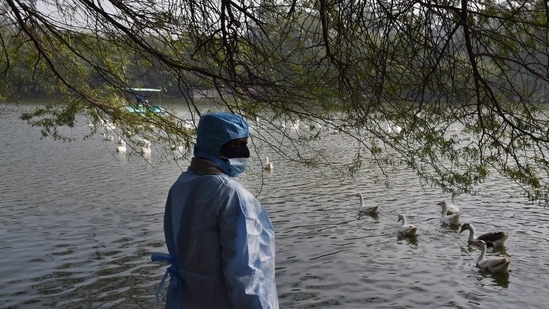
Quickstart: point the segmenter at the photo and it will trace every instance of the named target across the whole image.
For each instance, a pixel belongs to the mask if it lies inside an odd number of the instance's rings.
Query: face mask
[[[247,158],[232,158],[228,159],[231,165],[235,170],[236,174],[240,174],[240,173],[244,172],[247,166]]]
[[[247,158],[250,156],[250,152],[247,146],[245,145],[244,145],[240,147],[222,147],[221,151],[220,152],[220,156],[223,158]]]

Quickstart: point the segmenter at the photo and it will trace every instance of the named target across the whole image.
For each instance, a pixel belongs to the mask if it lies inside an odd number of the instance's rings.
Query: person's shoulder
[[[219,175],[207,175],[208,178],[210,183],[216,182],[218,187],[223,187],[223,190],[227,192],[238,192],[242,194],[245,193],[249,193],[247,189],[237,180],[236,179],[225,174]]]
[[[216,187],[221,186],[233,186],[232,182],[230,177],[224,174],[199,174],[195,173],[191,170],[187,170],[181,174],[176,183],[181,186],[186,186],[191,184],[198,185],[212,186]]]
[[[229,188],[237,191],[242,190],[246,190],[237,180],[232,177],[228,176],[229,175],[224,175],[224,177],[220,177],[220,181],[224,182],[225,185]]]
[[[228,186],[232,186],[231,187],[241,199],[249,200],[249,201],[253,200],[255,201],[256,199],[252,193],[247,189],[239,182],[232,178],[231,179],[230,183],[228,183]]]

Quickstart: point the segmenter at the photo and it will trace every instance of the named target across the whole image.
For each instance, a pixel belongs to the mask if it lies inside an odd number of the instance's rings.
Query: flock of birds
[[[150,141],[146,140],[142,140],[142,144],[139,151],[142,155],[146,156],[151,154],[151,145]],[[116,152],[122,154],[126,154],[127,152],[127,144],[120,136],[118,139],[118,145],[116,148]],[[107,141],[112,141],[115,139],[104,139]]]
[[[474,226],[470,223],[460,223],[461,213],[459,208],[455,203],[455,193],[452,196],[452,201],[449,205],[444,201],[437,202],[438,206],[442,207],[442,211],[440,221],[441,225],[452,226],[460,226],[460,233],[469,230],[468,243],[480,246],[481,252],[476,262],[477,267],[484,270],[495,273],[508,273],[511,271],[510,266],[511,260],[507,257],[487,257],[487,247],[504,247],[510,234],[503,231],[493,232],[477,235]],[[405,214],[399,214],[397,222],[401,223],[397,233],[403,237],[416,237],[420,234],[417,226],[407,222]],[[360,198],[360,205],[358,208],[358,215],[377,215],[380,211],[379,205],[375,206],[365,206],[364,199],[362,193],[355,194]]]
[[[151,142],[147,140],[143,139],[141,141],[140,154],[146,156],[151,154]],[[117,144],[119,145],[115,148],[116,152],[122,154],[126,154],[127,152],[127,145],[126,141],[119,136],[118,135],[118,139]],[[105,141],[114,141],[114,135],[107,131],[102,133],[104,142]]]
[[[482,234],[477,236],[474,226],[470,223],[466,223],[460,224],[461,212],[459,208],[455,203],[455,194],[453,194],[449,205],[444,201],[440,201],[436,203],[442,210],[440,221],[441,225],[454,226],[460,226],[460,233],[469,230],[468,243],[477,245],[481,247],[481,252],[476,263],[477,267],[484,270],[496,273],[507,273],[511,271],[510,266],[511,260],[507,257],[486,257],[487,247],[504,247],[510,233],[501,231]],[[401,224],[398,230],[398,235],[405,237],[416,237],[420,234],[417,226],[408,222],[404,214],[398,214],[397,222]],[[358,215],[377,215],[380,211],[380,206],[365,206],[364,199],[362,192],[355,195],[360,198],[360,205],[358,208]],[[103,140],[108,141],[114,141],[114,136],[110,131],[114,129],[111,126],[104,124]],[[119,136],[118,141],[119,146],[116,147],[116,152],[124,154],[127,150],[125,141]],[[151,155],[150,141],[144,140],[144,145],[139,152],[143,155]],[[262,169],[273,172],[274,166],[267,156]],[[399,131],[392,128],[392,131]]]
[[[115,141],[115,134],[116,126],[112,123],[106,122],[101,120],[99,124],[103,127],[102,138],[103,136],[103,141]],[[141,139],[139,142],[141,143],[139,153],[145,156],[151,155],[151,142],[145,139]],[[127,144],[125,140],[118,134],[118,139],[117,143],[118,145],[115,149],[117,153],[123,154],[127,154]],[[95,128],[97,124],[95,124],[90,121],[87,125],[91,128]]]
[[[112,132],[114,129],[113,125],[103,124],[104,130],[102,134],[104,141],[114,141],[114,136]],[[140,152],[142,155],[146,156],[151,154],[151,144],[149,140],[141,139],[142,145]],[[121,136],[118,136],[118,142],[117,140],[118,145],[116,148],[116,152],[124,155],[127,151],[127,143],[123,140]],[[266,161],[263,165],[263,169],[267,171],[273,171],[274,167],[273,162],[270,161],[269,157],[266,157]],[[177,147],[172,145],[172,150],[176,150],[183,151],[182,146]]]

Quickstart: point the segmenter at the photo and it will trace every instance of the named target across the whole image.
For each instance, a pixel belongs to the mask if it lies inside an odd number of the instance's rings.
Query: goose
[[[141,148],[141,154],[146,155],[150,154],[151,153],[150,142],[147,142],[144,147]]]
[[[486,243],[487,247],[501,247],[505,246],[505,243],[509,236],[509,232],[493,232],[482,234],[477,237],[475,233],[475,229],[471,223],[464,223],[461,227],[460,233],[466,230],[469,230],[469,234],[468,243],[477,243],[478,240],[482,240]]]
[[[482,240],[478,240],[478,242],[481,246],[481,253],[477,260],[477,266],[482,269],[495,273],[510,273],[510,266],[511,260],[507,257],[485,257],[487,248],[486,242]]]
[[[266,157],[266,163],[264,165],[264,169],[270,171],[272,171],[274,168],[273,163],[269,161],[269,157]]]
[[[117,146],[116,148],[116,152],[121,153],[126,153],[126,143],[125,141],[121,139],[119,142],[120,146]]]
[[[171,148],[172,151],[177,152],[181,154],[182,154],[184,150],[184,146],[182,145],[172,145]]]
[[[105,130],[115,130],[116,128],[116,127],[113,123],[104,121],[103,119],[100,119],[100,121],[102,125]]]
[[[150,141],[142,137],[139,137],[135,138],[136,143],[140,144],[141,145],[147,145],[145,144],[150,143]]]
[[[449,204],[444,201],[440,201],[436,203],[438,204],[436,205],[443,206],[445,203],[448,209],[448,214],[452,214],[460,212],[460,211],[459,207],[455,204],[455,196],[457,195],[456,193],[452,193],[451,199],[451,203],[449,203]]]
[[[397,222],[403,221],[398,231],[399,235],[404,236],[410,236],[414,237],[418,235],[418,229],[415,225],[411,224],[408,224],[406,218],[403,214],[399,214]]]
[[[448,208],[445,202],[442,202],[443,211],[442,214],[440,221],[441,221],[441,224],[448,225],[460,225],[460,214],[459,212],[448,215]]]
[[[328,133],[332,135],[337,134],[340,132],[340,129],[337,127],[334,128],[330,127],[328,129]]]
[[[102,133],[103,137],[103,140],[106,141],[112,141],[114,140],[114,136],[112,134],[105,132]]]
[[[400,134],[402,131],[402,127],[396,124],[392,124],[388,123],[386,129],[388,134]]]
[[[360,198],[360,205],[358,209],[358,213],[359,215],[372,214],[374,215],[379,213],[379,205],[375,206],[365,206],[364,201],[364,199],[362,193],[358,193],[354,196],[356,196]]]

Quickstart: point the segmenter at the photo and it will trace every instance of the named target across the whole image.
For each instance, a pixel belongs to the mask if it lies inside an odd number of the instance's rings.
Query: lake
[[[341,178],[330,168],[310,168],[285,160],[278,154],[261,147],[252,155],[249,171],[238,178],[262,203],[269,212],[276,232],[277,284],[281,308],[545,308],[549,298],[546,287],[549,277],[548,257],[549,210],[527,201],[517,186],[500,176],[492,175],[475,196],[464,194],[457,196],[456,203],[463,209],[462,222],[474,223],[477,233],[504,230],[512,233],[504,249],[488,249],[487,256],[509,256],[512,261],[510,275],[496,275],[479,270],[475,265],[480,249],[467,244],[467,232],[460,234],[458,229],[441,226],[439,200],[449,200],[449,196],[436,189],[423,188],[413,172],[402,168],[382,182],[382,175],[375,166],[364,166],[354,178]],[[155,293],[166,266],[150,262],[150,252],[166,252],[162,228],[164,204],[169,187],[189,163],[185,160],[174,160],[153,143],[151,156],[146,160],[130,150],[125,154],[116,153],[117,141],[105,141],[100,134],[81,139],[90,130],[84,117],[75,128],[62,130],[67,134],[79,138],[69,143],[40,138],[40,130],[29,126],[17,117],[32,105],[1,104],[0,109],[0,154],[2,158],[0,190],[0,234],[0,308],[163,308],[156,303]],[[341,134],[328,134],[320,142],[342,158],[353,154],[345,147],[348,143]],[[421,230],[415,239],[399,238],[397,216],[402,213]],[[379,216],[357,216],[358,192],[363,193],[367,204],[381,204]],[[275,166],[273,172],[262,172],[259,158],[269,157]]]

